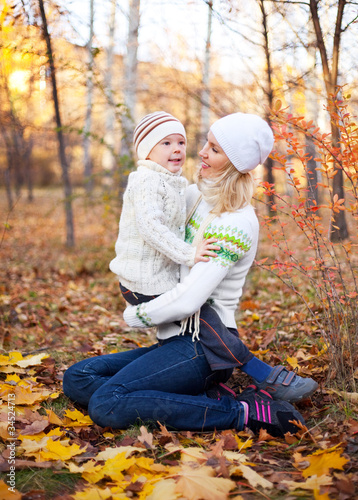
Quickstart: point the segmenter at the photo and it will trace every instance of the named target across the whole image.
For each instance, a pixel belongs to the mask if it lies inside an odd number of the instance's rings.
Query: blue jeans
[[[70,399],[88,408],[89,415],[95,423],[101,426],[123,429],[132,425],[138,420],[145,422],[150,421],[155,424],[159,422],[173,429],[199,431],[230,429],[242,430],[244,426],[244,411],[241,403],[227,397],[217,400],[208,398],[204,392],[209,382],[227,380],[233,370],[211,371],[199,341],[193,343],[190,334],[165,340],[151,346],[118,353],[89,358],[79,362],[69,368],[64,375],[63,386],[64,392]]]

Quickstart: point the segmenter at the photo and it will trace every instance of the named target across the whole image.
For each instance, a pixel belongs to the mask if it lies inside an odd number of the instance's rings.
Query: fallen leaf
[[[174,479],[165,479],[158,482],[155,486],[151,494],[147,498],[147,500],[176,500],[179,496],[176,490],[176,483]]]
[[[77,455],[84,453],[87,447],[81,448],[78,444],[74,444],[70,446],[65,446],[59,441],[54,441],[51,439],[49,439],[46,444],[47,451],[43,451],[40,453],[42,460],[67,460]]]
[[[91,487],[83,491],[77,493],[71,496],[74,500],[106,500],[112,497],[112,494],[110,488],[100,489],[101,488]],[[123,499],[125,499],[128,497],[124,494]]]
[[[34,356],[28,356],[22,359],[16,361],[16,365],[21,367],[22,368],[26,368],[30,366],[35,366],[41,364],[42,360],[48,358],[49,356],[48,354],[42,353]]]
[[[331,451],[332,449],[326,450],[321,450],[305,458],[310,462],[310,466],[302,472],[303,477],[315,476],[320,476],[328,474],[330,468],[336,469],[343,470],[343,467],[349,460],[341,456],[342,449]]]
[[[189,500],[199,500],[203,499],[208,500],[226,500],[230,491],[236,487],[236,483],[231,480],[223,478],[212,477],[215,473],[211,467],[204,466],[196,469],[186,466],[177,469],[178,480],[175,491],[182,494],[186,498]]]
[[[97,454],[96,459],[96,460],[101,461],[101,460],[105,461],[109,459],[110,458],[114,458],[120,453],[125,453],[125,458],[128,458],[132,453],[136,451],[142,453],[146,451],[146,449],[132,446],[123,446],[114,448],[109,447],[102,451]]]
[[[239,470],[241,470],[242,474],[248,481],[252,487],[257,488],[257,486],[260,486],[265,489],[269,489],[273,487],[273,484],[269,481],[261,476],[255,471],[251,468],[241,463],[238,467]]]
[[[140,429],[141,434],[138,436],[138,440],[146,446],[146,448],[153,449],[155,449],[155,446],[153,444],[153,434],[148,432],[145,426],[141,426]]]
[[[315,475],[311,477],[305,482],[299,482],[284,480],[282,480],[282,484],[285,484],[289,489],[291,491],[298,489],[310,490],[319,492],[321,486],[327,486],[332,485],[333,481],[332,477],[325,475],[317,476]]]

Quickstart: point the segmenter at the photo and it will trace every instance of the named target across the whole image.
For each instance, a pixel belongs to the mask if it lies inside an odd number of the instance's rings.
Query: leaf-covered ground
[[[343,399],[325,383],[330,368],[327,348],[300,303],[273,278],[254,268],[250,274],[237,318],[239,332],[252,351],[271,364],[282,363],[320,382],[320,389],[312,398],[297,405],[308,424],[297,436],[275,439],[263,432],[258,436],[232,430],[203,433],[177,432],[145,423],[126,430],[103,429],[92,423],[84,410],[72,404],[62,393],[61,382],[64,371],[73,363],[86,357],[151,344],[155,339],[155,331],[132,330],[122,321],[123,304],[115,278],[108,270],[117,232],[118,213],[105,200],[97,199],[87,202],[79,196],[74,203],[77,246],[73,251],[64,247],[64,216],[60,191],[37,191],[33,205],[21,198],[11,213],[6,212],[5,193],[1,193],[0,207],[2,231],[0,249],[1,266],[0,297],[0,404],[0,499],[133,499],[170,500],[174,499],[205,500],[276,498],[354,499],[358,493],[358,442],[357,393]],[[247,385],[249,379],[236,370],[231,383],[234,387]],[[12,410],[16,407],[16,435],[11,437]],[[260,246],[260,256],[264,257],[267,244],[263,236]]]

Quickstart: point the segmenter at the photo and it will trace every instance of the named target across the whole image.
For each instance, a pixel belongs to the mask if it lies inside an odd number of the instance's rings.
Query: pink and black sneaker
[[[209,398],[214,399],[220,400],[223,396],[226,396],[232,399],[237,399],[237,393],[232,389],[223,383],[216,383],[218,384],[213,384],[206,392],[206,394]]]
[[[293,434],[297,432],[299,428],[293,421],[301,422],[305,426],[305,421],[299,412],[289,403],[285,401],[275,401],[270,394],[263,390],[258,390],[256,386],[250,384],[242,393],[237,395],[236,400],[242,403],[245,407],[246,411],[245,426],[252,430],[253,432],[258,433],[261,428],[266,429],[269,434],[276,437],[282,437],[285,433],[289,432]]]

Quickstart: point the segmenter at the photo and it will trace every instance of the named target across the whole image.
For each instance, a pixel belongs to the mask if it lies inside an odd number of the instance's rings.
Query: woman
[[[310,379],[303,379],[281,367],[272,368],[253,357],[247,348],[237,337],[234,314],[237,307],[247,273],[255,256],[258,237],[258,221],[250,203],[254,190],[252,170],[266,159],[273,146],[272,131],[264,120],[255,115],[236,113],[218,120],[210,129],[207,142],[199,155],[203,159],[196,185],[190,186],[187,198],[190,215],[187,230],[186,242],[196,242],[203,238],[216,238],[220,251],[207,262],[200,262],[190,270],[182,266],[182,281],[174,289],[147,303],[128,307],[124,313],[124,318],[129,325],[136,327],[158,325],[158,342],[151,347],[86,359],[69,368],[64,375],[64,392],[71,399],[88,408],[90,416],[98,425],[124,429],[138,420],[160,422],[177,429],[197,431],[234,428],[241,431],[246,425],[254,431],[264,427],[275,437],[298,430],[293,421],[303,421],[301,416],[288,401],[273,400],[267,389],[283,399],[292,400],[311,394],[318,385]],[[227,381],[233,369],[211,370],[209,356],[200,341],[200,332],[204,326],[196,312],[201,308],[205,311],[207,300],[214,313],[232,334],[233,345],[239,346],[237,357],[242,364],[241,369],[250,375],[257,374],[256,386],[251,386],[236,397],[218,383],[213,393],[213,383]],[[193,316],[199,338],[191,335],[188,318]],[[220,360],[220,353],[214,344],[213,351]],[[182,319],[182,329],[177,323]],[[181,329],[185,335],[177,335]]]

